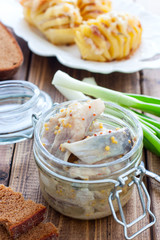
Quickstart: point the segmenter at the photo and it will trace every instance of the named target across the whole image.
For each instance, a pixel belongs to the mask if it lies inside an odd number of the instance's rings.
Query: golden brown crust
[[[44,220],[44,214],[46,210],[46,207],[43,206],[43,208],[32,215],[28,217],[28,218],[17,224],[11,225],[8,230],[13,239],[16,239],[18,237],[22,234],[26,232],[30,229],[34,227],[35,226],[36,226]]]
[[[111,11],[112,7],[111,1],[109,0],[77,0],[77,4],[80,10],[81,15],[83,19],[84,20],[86,21],[90,19],[96,19],[98,15],[102,14],[107,13],[110,11]]]
[[[11,69],[0,70],[0,80],[4,80],[12,78],[13,75],[15,75],[19,68],[19,66],[16,67]]]
[[[36,4],[37,8],[36,9],[40,8],[41,7],[45,4],[50,2],[50,0],[40,0],[37,2],[37,6]],[[22,6],[28,5],[26,6],[32,6],[32,2],[31,4],[32,1],[28,0],[21,0],[20,2]]]
[[[47,222],[49,223],[41,223],[37,226],[33,228],[29,231],[28,232],[23,234],[17,238],[15,239],[20,240],[34,240],[32,239],[39,240],[57,240],[59,235],[58,230],[51,222]],[[13,240],[13,238],[9,236],[9,235],[6,230],[3,226],[0,226],[0,240]]]
[[[141,25],[138,19],[130,14],[120,13],[112,11],[112,12],[98,16],[97,19],[92,19],[85,22],[80,26],[76,32],[75,40],[78,47],[81,53],[82,58],[86,60],[96,61],[103,62],[108,62],[116,60],[118,61],[124,59],[128,58],[134,53],[141,43],[142,29]]]
[[[0,57],[1,58],[0,65],[0,79],[7,79],[13,76],[17,71],[23,62],[23,54],[20,47],[11,32],[0,22],[0,37],[1,35],[0,42],[1,46]],[[8,54],[8,58],[10,57],[10,53],[13,57],[16,52],[16,56],[18,56],[15,62],[13,60],[13,63],[9,66],[7,66],[8,65],[7,62],[5,67],[5,62],[4,62],[3,62],[5,52]],[[2,48],[2,47],[4,47],[3,51]],[[7,61],[5,59],[4,61]],[[5,35],[2,35],[3,34]]]
[[[22,0],[21,3],[24,8],[24,12],[23,10],[25,20],[40,30],[47,39],[54,44],[58,45],[62,45],[73,44],[74,42],[74,30],[80,25],[82,21],[82,17],[80,15],[79,9],[76,4],[77,3],[73,0],[52,0],[54,1],[42,0],[38,1]]]
[[[16,238],[23,233],[27,232],[30,229],[42,222],[44,218],[44,214],[46,209],[46,207],[41,204],[36,203],[31,200],[25,200],[22,194],[17,192],[15,192],[10,188],[3,186],[5,185],[0,185],[0,224],[1,224],[5,227],[12,238],[14,239]],[[8,209],[10,209],[9,213]]]

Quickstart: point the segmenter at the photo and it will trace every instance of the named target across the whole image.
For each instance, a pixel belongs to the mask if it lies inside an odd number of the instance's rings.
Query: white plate
[[[95,62],[91,61],[82,60],[78,49],[76,45],[70,46],[54,46],[49,42],[36,30],[28,25],[25,21],[23,17],[23,11],[22,7],[17,0],[0,0],[0,20],[6,25],[12,28],[18,36],[22,38],[29,43],[28,44],[31,51],[41,56],[56,56],[57,58],[62,64],[72,68],[88,70],[88,71],[100,73],[109,73],[117,71],[127,73],[135,72],[140,70],[148,68],[149,69],[160,68],[160,16],[154,16],[146,11],[138,4],[134,3],[130,0],[112,0],[113,4],[113,9],[120,11],[131,13],[133,15],[138,16],[142,24],[143,32],[142,43],[140,47],[130,59],[121,61],[116,61],[108,63]]]

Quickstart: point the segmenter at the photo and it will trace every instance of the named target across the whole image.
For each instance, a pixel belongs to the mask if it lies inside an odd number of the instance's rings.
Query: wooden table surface
[[[59,229],[59,240],[117,240],[115,239],[124,240],[123,228],[115,222],[112,216],[94,221],[82,221],[76,220],[63,216],[49,207],[43,198],[40,191],[37,167],[36,166],[33,155],[33,140],[31,139],[16,144],[0,146],[0,183],[11,187],[15,190],[23,193],[26,199],[30,198],[36,202],[40,202],[47,206],[47,220],[53,222]],[[21,39],[17,38],[24,55],[24,63],[13,79],[25,80],[34,83],[41,89],[47,92],[55,102],[61,102],[65,100],[63,96],[51,85],[51,81],[55,72],[59,69],[78,79],[91,76],[95,77],[96,80],[99,85],[124,92],[139,93],[157,97],[160,97],[160,70],[146,70],[130,74],[115,73],[107,75],[100,74],[96,74],[81,70],[77,70],[66,67],[60,64],[55,57],[41,57],[34,54],[29,50],[26,43]],[[156,224],[136,238],[138,240],[160,240],[160,186],[153,180],[147,177],[146,181],[146,185],[151,197],[151,209],[156,214],[157,220]],[[141,211],[141,205],[136,191],[134,191],[131,198],[124,208],[124,212],[127,217],[127,223],[138,217]],[[143,159],[147,168],[152,171],[160,175],[160,159],[148,151],[144,150]],[[130,234],[137,230],[149,221],[148,215],[144,220],[139,223],[130,230]]]

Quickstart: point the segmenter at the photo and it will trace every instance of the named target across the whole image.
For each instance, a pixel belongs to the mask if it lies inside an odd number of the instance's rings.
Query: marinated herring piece
[[[96,178],[96,177],[99,178],[106,176],[108,176],[111,172],[109,168],[102,167],[98,169],[99,170],[92,168],[94,169],[88,168],[80,168],[82,169],[76,168],[70,168],[69,171],[70,176],[75,179],[90,180],[92,180]]]
[[[54,155],[58,157],[63,154],[64,155],[66,155],[62,147],[61,149],[61,144],[65,143],[66,142],[73,142],[81,140],[85,137],[93,120],[99,116],[104,110],[105,108],[104,104],[100,99],[96,99],[96,100],[89,101],[84,103],[75,102],[69,105],[67,109],[61,109],[61,112],[65,112],[65,116],[64,117],[59,119],[58,125],[54,128],[58,128],[57,131],[52,132],[51,134],[55,134],[55,138],[50,150],[50,152]],[[47,130],[50,131],[50,129]]]
[[[124,155],[131,150],[133,144],[130,132],[128,128],[122,128],[116,131],[112,131],[111,133],[98,135],[87,138],[83,140],[72,143],[66,143],[62,144],[62,148],[63,148],[71,152],[86,164],[94,164],[104,159],[106,159],[121,155]]]
[[[134,165],[138,165],[141,159],[142,142],[139,148],[139,152],[130,151],[135,145],[137,134],[132,123],[125,114],[121,114],[118,109],[111,108],[109,103],[105,103],[105,111],[101,100],[98,100],[71,102],[61,104],[53,109],[44,119],[43,128],[41,121],[39,127],[41,140],[45,141],[45,137],[49,139],[46,148],[53,147],[56,139],[59,147],[52,152],[53,157],[50,155],[43,157],[44,162],[52,161],[49,167],[49,172],[40,168],[39,169],[40,183],[42,194],[47,201],[54,209],[67,216],[80,219],[90,219],[101,218],[110,215],[111,212],[108,201],[109,196],[114,187],[115,183],[119,176],[127,171]],[[132,192],[132,187],[127,185],[132,180],[130,176],[126,182],[126,186],[124,186],[120,195],[122,206],[128,201]],[[70,147],[79,144],[80,141],[85,150],[82,158],[89,158],[84,162],[77,153],[81,155],[80,150],[75,149],[74,155],[70,150],[64,148],[65,144]],[[108,154],[112,147],[116,147],[117,155],[108,158],[103,156],[103,152]],[[98,116],[96,110],[91,118],[88,114],[93,108],[95,101],[99,111],[99,105],[102,109]],[[122,153],[126,158],[119,159],[122,157],[118,149],[127,150]],[[92,140],[94,140],[95,149],[92,148]],[[105,142],[102,152],[100,146]],[[69,163],[65,163],[59,159],[67,160]],[[116,212],[118,209],[118,205],[114,204]],[[110,142],[110,146],[106,142],[106,138]],[[102,138],[102,142],[97,139]],[[78,118],[76,121],[73,117]],[[88,119],[87,124],[84,123]],[[70,119],[73,121],[71,125]],[[90,148],[93,150],[90,153]],[[61,133],[58,138],[56,137]],[[98,150],[100,155],[99,159]],[[86,148],[88,147],[88,153]],[[38,160],[35,158],[38,164]]]
[[[52,206],[58,211],[68,216],[81,219],[92,219],[104,217],[111,214],[110,209],[108,203],[108,197],[113,186],[114,185],[103,183],[97,186],[96,184],[90,185],[84,183],[81,187],[77,184],[72,183],[72,184],[59,180],[55,183],[58,183],[55,185],[53,180],[46,179],[45,175],[41,174],[40,183],[42,192],[44,197],[49,203]],[[127,184],[121,195],[121,200],[122,198],[123,205],[127,202],[130,197],[132,188],[129,188]],[[115,209],[119,210],[118,209],[117,204]]]
[[[49,152],[60,159],[74,163],[81,164],[99,164],[104,163],[107,161],[113,161],[121,155],[124,155],[131,150],[133,144],[131,135],[129,129],[125,127],[123,128],[117,128],[110,130],[108,128],[103,122],[103,118],[98,120],[97,119],[103,112],[105,107],[103,101],[97,99],[95,100],[89,100],[85,102],[79,102],[75,101],[67,106],[69,107],[61,109],[52,117],[45,123],[42,132],[41,140],[43,144]],[[75,177],[77,174],[75,172]]]
[[[60,125],[61,119],[62,119],[66,116],[65,111],[61,111],[61,112],[53,117],[52,116],[48,122],[44,124],[44,126],[42,134],[41,140],[43,144],[48,151],[51,151],[51,148],[54,141],[55,137]]]
[[[109,127],[106,127],[103,123],[96,120],[97,121],[93,121],[89,129],[88,133],[88,137],[95,135],[93,134],[99,135],[103,134],[107,132],[108,134],[110,131],[111,130],[107,128]]]

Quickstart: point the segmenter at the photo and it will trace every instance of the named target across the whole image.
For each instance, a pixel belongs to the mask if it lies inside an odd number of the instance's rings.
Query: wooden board
[[[33,140],[29,140],[13,145],[0,146],[0,183],[11,186],[14,190],[22,192],[27,200],[29,198],[37,202],[41,202],[47,206],[47,216],[46,220],[51,221],[59,228],[60,235],[59,240],[116,240],[118,239],[123,240],[124,238],[123,228],[115,222],[112,216],[101,219],[89,221],[81,221],[69,218],[62,215],[57,212],[50,207],[48,205],[42,197],[39,185],[38,170],[34,160],[33,151]],[[127,74],[115,73],[107,75],[101,74],[94,74],[87,71],[77,70],[62,66],[54,57],[47,58],[38,56],[30,52],[25,42],[18,38],[18,40],[23,50],[25,60],[23,65],[13,79],[20,79],[29,81],[37,85],[41,89],[49,94],[52,98],[54,102],[61,102],[66,99],[51,85],[51,81],[55,72],[59,69],[66,72],[72,76],[80,80],[85,77],[93,76],[99,85],[123,92],[138,93],[143,93],[154,96],[160,97],[159,93],[160,89],[160,79],[159,81],[160,70],[148,70],[131,74]],[[148,179],[146,184],[151,196],[152,202],[152,210],[156,213],[157,221],[156,225],[153,228],[149,229],[136,238],[136,240],[160,240],[160,186],[152,180]],[[127,222],[130,222],[137,217],[138,217],[141,211],[141,207],[136,190],[134,190],[131,198],[124,208],[124,213],[127,217]],[[159,158],[149,152],[144,151],[143,159],[149,169],[160,175]],[[145,219],[132,228],[129,232],[130,235],[149,222],[148,215]]]
[[[157,230],[160,229],[160,214],[157,214],[158,213],[160,212],[160,206],[159,201],[160,203],[160,183],[159,185],[156,181],[149,178],[148,181],[148,185],[151,196],[153,213],[154,211],[156,214],[157,220],[156,224],[155,225],[152,230],[153,230],[152,233],[153,239],[158,240],[160,239],[160,231]],[[160,74],[160,70],[154,70],[150,71],[146,70],[143,73],[143,81],[142,79],[143,85],[142,83],[143,88],[143,92],[144,94],[156,97],[160,97],[160,80],[159,78]],[[147,161],[147,165],[149,170],[156,173],[156,174],[160,175],[160,158],[158,157],[157,157],[148,151],[146,155]]]
[[[28,80],[39,86],[39,88],[44,90],[50,94],[54,101],[61,102],[64,100],[63,96],[51,85],[51,81],[55,72],[60,69],[68,73],[75,78],[80,79],[90,76],[94,77],[99,85],[126,92],[134,92],[141,93],[139,73],[131,74],[122,74],[116,73],[108,75],[98,74],[92,74],[85,71],[75,70],[69,69],[59,64],[55,58],[47,58],[39,57],[33,54],[31,61],[30,70],[28,76]],[[99,239],[104,240],[117,240],[117,235],[123,240],[123,228],[114,221],[113,217],[110,217],[94,221],[79,221],[65,217],[48,207],[47,220],[54,222],[59,228],[60,234],[60,240],[66,239],[71,240],[75,239],[78,240],[82,239],[97,240]],[[11,175],[10,184],[14,189],[23,193],[26,198],[30,198],[38,202],[42,202],[46,205],[48,204],[43,199],[40,192],[38,174],[32,151],[32,141],[29,140],[16,145]],[[134,220],[139,214],[141,207],[140,202],[135,201],[138,197],[135,190],[130,200],[124,209],[124,212],[127,217],[127,222]],[[146,239],[146,236],[150,235],[150,230],[148,230],[136,239]],[[132,233],[142,226],[142,222],[137,226],[133,227],[130,233]],[[148,218],[146,218],[144,222],[148,223]]]

